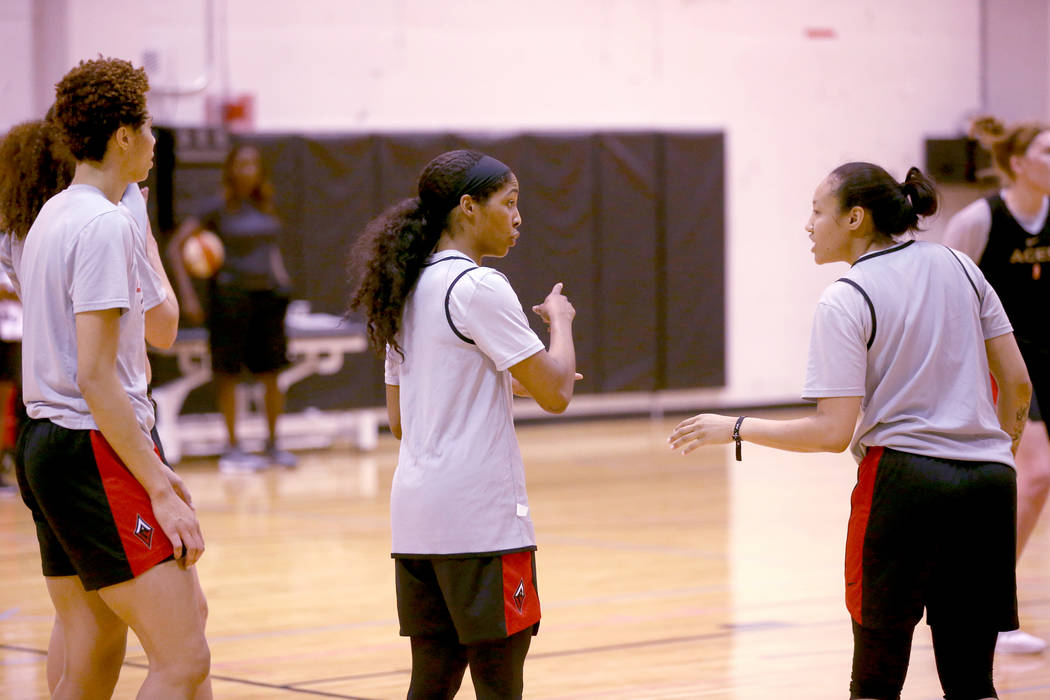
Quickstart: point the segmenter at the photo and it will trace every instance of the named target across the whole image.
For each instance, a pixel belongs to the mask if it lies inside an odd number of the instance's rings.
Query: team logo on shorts
[[[513,596],[513,599],[518,612],[522,614],[525,600],[525,592],[523,579],[521,578]]]
[[[147,549],[151,549],[151,546],[154,528],[150,525],[139,515],[137,515],[137,520],[135,529],[133,534],[145,545]]]

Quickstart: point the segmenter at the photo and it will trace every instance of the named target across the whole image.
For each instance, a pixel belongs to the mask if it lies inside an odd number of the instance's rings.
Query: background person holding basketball
[[[213,373],[216,381],[219,407],[228,430],[229,446],[218,462],[221,469],[242,470],[259,469],[271,463],[292,468],[297,463],[294,455],[277,447],[276,426],[285,399],[277,384],[278,372],[288,364],[284,321],[292,287],[278,245],[282,225],[273,204],[273,187],[267,178],[260,153],[254,146],[243,144],[232,147],[222,167],[223,194],[205,204],[200,215],[183,220],[168,246],[185,314],[193,322],[204,320],[208,329]],[[264,456],[249,454],[240,445],[237,434],[236,387],[244,371],[263,384],[268,436]],[[208,281],[207,311],[205,315],[187,269],[184,247],[189,238],[211,231],[220,238],[224,252],[222,263]]]

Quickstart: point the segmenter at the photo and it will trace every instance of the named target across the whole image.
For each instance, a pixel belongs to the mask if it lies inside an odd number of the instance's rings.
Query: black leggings
[[[998,632],[990,627],[977,628],[951,625],[931,626],[936,664],[939,677],[946,700],[974,700],[997,697],[992,678],[993,658]],[[853,621],[854,649],[852,676],[850,687],[850,699],[898,700],[905,680],[910,656],[913,628],[898,628],[876,629],[862,627]]]
[[[408,700],[447,700],[453,698],[460,687],[466,669],[469,665],[477,700],[496,700],[521,699],[523,692],[523,665],[533,634],[532,626],[507,638],[466,645],[460,644],[455,634],[438,637],[411,636],[412,664],[411,684],[407,696]]]

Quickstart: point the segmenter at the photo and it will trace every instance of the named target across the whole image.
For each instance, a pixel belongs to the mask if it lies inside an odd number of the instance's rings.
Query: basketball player
[[[204,597],[191,567],[203,553],[203,538],[183,482],[162,462],[149,435],[154,413],[146,393],[146,365],[143,339],[147,333],[141,280],[150,270],[136,253],[136,228],[127,212],[116,205],[132,183],[144,179],[152,161],[153,136],[145,103],[146,73],[121,60],[101,58],[79,64],[59,82],[53,112],[55,122],[77,163],[71,186],[45,203],[24,240],[13,243],[12,258],[25,308],[23,381],[29,421],[19,440],[19,479],[21,492],[36,521],[46,582],[60,622],[64,661],[54,697],[79,697],[85,688],[107,698],[117,682],[127,625],[136,631],[151,664],[139,698],[192,698],[208,675],[209,652],[203,633],[203,616],[193,614]]]
[[[506,164],[475,151],[459,150],[440,154],[424,168],[418,180],[418,196],[394,206],[372,221],[356,244],[351,260],[356,286],[350,308],[365,311],[371,345],[386,357],[387,406],[392,432],[402,441],[390,498],[400,634],[411,638],[412,672],[408,698],[453,698],[468,665],[478,698],[522,698],[524,660],[540,618],[535,575],[535,539],[512,416],[512,385],[551,412],[563,412],[572,397],[576,366],[571,324],[576,313],[557,283],[542,304],[532,308],[550,327],[549,351],[530,328],[513,289],[502,274],[481,265],[484,257],[504,257],[519,237],[518,182]]]
[[[974,202],[951,218],[945,232],[944,243],[967,254],[976,262],[1003,302],[1033,383],[1034,397],[1016,457],[1018,488],[1017,554],[1018,558],[1036,526],[1050,491],[1050,438],[1039,406],[1050,406],[1050,329],[1045,320],[1044,306],[1050,301],[1050,218],[1047,211],[1050,200],[1050,127],[1032,123],[1015,125],[1008,129],[998,120],[987,116],[974,122],[974,136],[991,152],[995,164],[1007,183],[1002,190]],[[1020,630],[1000,633],[996,650],[1005,653],[1039,653],[1046,648],[1045,640]]]
[[[702,414],[681,422],[668,438],[673,449],[688,452],[701,445],[736,442],[739,459],[742,440],[793,451],[841,451],[851,444],[859,462],[858,483],[853,492],[846,551],[846,601],[853,622],[854,644],[851,698],[899,699],[907,670],[913,630],[925,611],[931,629],[939,677],[947,698],[993,698],[992,664],[998,631],[1017,628],[1014,564],[1016,480],[1012,461],[1027,415],[1031,386],[1009,322],[995,291],[970,259],[940,244],[895,238],[917,228],[920,218],[935,213],[938,198],[931,182],[915,167],[900,184],[878,165],[851,162],[834,170],[817,188],[807,229],[817,264],[846,261],[852,268],[823,292],[815,317],[803,397],[818,403],[814,414],[794,420],[770,420]],[[998,414],[992,401],[989,370],[1000,386]]]
[[[5,274],[17,295],[19,285],[11,255],[21,250],[21,243],[44,203],[69,185],[73,176],[75,161],[56,133],[52,124],[46,119],[27,122],[13,127],[0,143],[0,219],[8,229],[0,238],[0,274]],[[150,226],[146,208],[146,190],[131,182],[126,189],[119,205],[134,219],[136,227],[136,253],[140,261],[146,339],[153,347],[168,348],[174,342],[178,323],[178,304],[161,262],[157,245]],[[56,617],[49,644],[47,659],[47,677],[49,689],[53,694],[61,677],[64,663],[64,649],[61,621]],[[205,700],[211,697],[210,678],[198,690],[196,699]],[[155,425],[151,434],[163,459],[163,449]],[[199,602],[202,616],[207,617],[206,602],[202,596]],[[21,397],[18,396],[19,412],[24,414]],[[21,337],[21,321],[19,317],[17,336]],[[146,369],[148,377],[150,368],[147,357]],[[22,376],[19,365],[16,376]]]

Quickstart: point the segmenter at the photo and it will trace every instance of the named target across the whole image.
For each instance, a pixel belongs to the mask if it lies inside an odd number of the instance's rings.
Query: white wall
[[[0,5],[0,77],[0,127],[5,131],[13,124],[29,118],[32,114],[34,75],[33,68],[32,13],[31,0],[4,0]]]
[[[208,92],[254,95],[259,130],[306,130],[619,128],[724,129],[727,135],[728,215],[728,387],[719,397],[728,402],[791,400],[799,395],[812,310],[821,289],[844,269],[814,267],[804,229],[813,189],[830,168],[850,159],[874,160],[901,177],[910,164],[922,165],[924,136],[953,134],[978,105],[979,0],[767,0],[490,0],[486,1],[376,0],[213,0],[220,26],[216,53],[228,56]],[[125,56],[140,65],[147,49],[157,56],[154,85],[188,85],[206,70],[202,25],[206,0],[128,3],[123,0],[66,0],[69,60],[103,54]],[[203,97],[156,100],[152,106],[159,122],[198,123],[205,117]],[[4,43],[0,57],[19,60],[18,48]],[[523,183],[523,206],[526,217],[528,183]],[[27,90],[16,86],[14,100]]]

